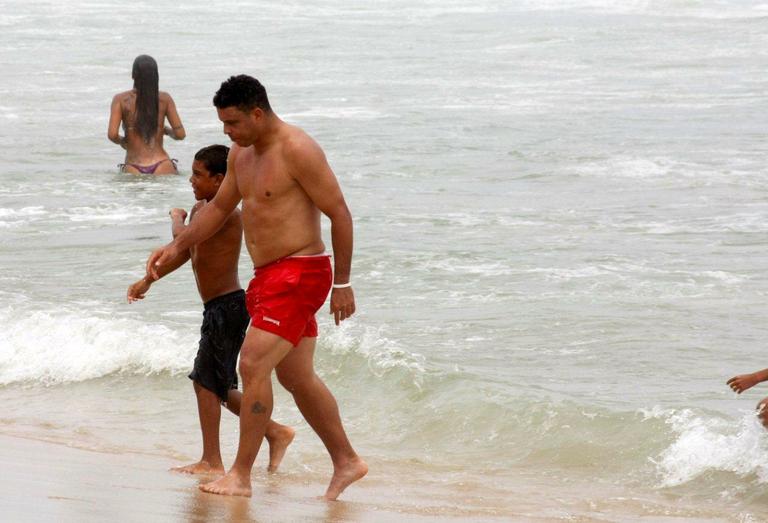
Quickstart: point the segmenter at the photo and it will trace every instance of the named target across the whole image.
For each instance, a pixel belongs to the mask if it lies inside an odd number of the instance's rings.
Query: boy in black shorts
[[[245,294],[239,283],[238,266],[243,231],[240,211],[235,209],[218,232],[207,240],[191,248],[159,269],[159,278],[170,273],[191,259],[199,293],[204,303],[204,309],[199,348],[190,377],[196,394],[203,441],[203,453],[199,462],[172,469],[183,473],[224,473],[219,444],[220,403],[239,416],[241,395],[237,388],[237,358],[250,321],[245,302]],[[228,147],[221,145],[212,145],[198,151],[193,162],[190,180],[197,202],[190,212],[190,224],[198,210],[214,197],[226,174]],[[270,420],[266,434],[270,449],[270,462],[267,470],[275,471],[294,436],[294,430]],[[144,298],[154,280],[148,273],[128,288],[127,298],[130,303]],[[184,229],[187,212],[183,209],[173,208],[170,213],[174,238]]]

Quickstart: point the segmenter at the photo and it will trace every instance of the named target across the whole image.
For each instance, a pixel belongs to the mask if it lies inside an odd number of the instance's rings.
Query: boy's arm
[[[186,263],[192,255],[188,249],[180,252],[177,256],[158,267],[156,280],[174,271]],[[169,212],[172,222],[172,235],[174,239],[187,228],[185,221],[188,213],[183,209],[179,208],[173,208]],[[190,222],[195,213],[200,207],[200,201],[191,209]],[[151,274],[146,274],[145,278],[151,281],[153,280]]]
[[[158,268],[157,273],[157,278],[153,278],[151,275],[147,274],[128,288],[127,297],[128,302],[132,303],[138,300],[143,299],[154,281],[174,271],[186,263],[191,257],[190,251],[187,250],[182,252],[177,256]],[[169,212],[172,222],[172,234],[174,238],[186,228],[185,221],[187,214],[184,209],[174,208]],[[200,202],[191,210],[192,216],[199,207]]]
[[[733,391],[739,394],[759,383],[766,381],[768,381],[768,369],[764,369],[753,373],[735,376],[728,380],[727,383]]]
[[[176,270],[187,262],[190,258],[190,252],[187,250],[157,268],[157,279],[151,275],[147,274],[128,288],[127,299],[129,303],[142,299],[149,290],[153,282]]]

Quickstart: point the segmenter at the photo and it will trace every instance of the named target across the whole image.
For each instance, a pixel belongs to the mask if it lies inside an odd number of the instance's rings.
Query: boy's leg
[[[288,447],[295,437],[295,430],[290,427],[276,422],[270,419],[267,425],[266,430],[265,437],[269,445],[269,464],[267,470],[270,472],[276,472],[283,458]],[[242,395],[237,389],[230,389],[226,406],[228,410],[239,417]]]
[[[199,486],[202,490],[216,494],[250,496],[251,492],[250,476],[253,464],[266,431],[267,425],[270,419],[273,405],[271,382],[271,372],[292,348],[291,343],[274,334],[252,327],[248,331],[240,353],[240,372],[243,383],[243,392],[240,411],[240,436],[237,455],[234,463],[226,475],[216,481]]]
[[[313,360],[316,338],[305,338],[276,366],[276,372],[280,382],[292,395],[303,416],[321,439],[329,452],[334,466],[334,473],[325,495],[326,499],[335,500],[348,485],[364,476],[368,470],[367,464],[358,456],[352,447],[343,428],[337,403],[331,392],[314,371]]]
[[[192,382],[196,394],[203,445],[203,453],[201,458],[198,462],[185,466],[172,468],[174,471],[191,474],[208,473],[223,473],[224,469],[220,453],[219,430],[221,409],[219,397],[214,393],[196,382]]]

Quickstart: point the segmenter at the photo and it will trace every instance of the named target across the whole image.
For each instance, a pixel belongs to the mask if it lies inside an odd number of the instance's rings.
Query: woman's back
[[[124,172],[151,174],[176,173],[175,165],[163,147],[163,136],[166,134],[179,141],[186,136],[173,100],[168,93],[158,91],[158,77],[156,64],[152,58],[142,55],[135,60],[133,69],[134,89],[116,94],[113,99],[108,134],[109,139],[126,149],[125,163],[120,166]],[[121,123],[124,131],[124,137],[118,136]],[[163,126],[167,118],[170,127]]]

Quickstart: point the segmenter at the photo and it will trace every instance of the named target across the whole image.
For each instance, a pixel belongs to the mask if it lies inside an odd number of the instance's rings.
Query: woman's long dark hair
[[[139,55],[133,63],[132,76],[137,94],[136,103],[135,126],[145,143],[149,144],[156,134],[158,126],[159,97],[158,90],[159,79],[157,63],[150,55]]]

